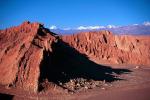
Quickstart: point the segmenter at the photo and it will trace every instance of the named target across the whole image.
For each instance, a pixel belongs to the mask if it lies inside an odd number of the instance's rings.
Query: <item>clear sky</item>
[[[91,26],[98,25],[104,25],[104,26],[109,24],[114,25],[121,25],[138,24],[142,23],[145,21],[150,21],[150,0],[0,0],[0,29],[4,29],[4,28],[16,25],[18,25],[23,22],[23,21],[28,20],[32,22],[36,21],[44,23],[46,27],[48,27],[52,25],[55,25],[61,28],[68,27],[74,28],[75,27],[82,26],[86,26],[93,25]]]

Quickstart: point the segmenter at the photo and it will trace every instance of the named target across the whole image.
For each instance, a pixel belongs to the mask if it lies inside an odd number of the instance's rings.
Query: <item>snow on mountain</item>
[[[80,26],[76,29],[79,30],[92,30],[97,29],[106,28],[103,26]]]
[[[150,22],[146,21],[148,22],[144,22],[143,24],[136,24],[125,26],[117,26],[113,25],[101,26],[80,26],[76,28],[69,28],[59,29],[55,26],[54,25],[50,27],[50,29],[51,31],[56,33],[59,34],[70,34],[82,32],[93,31],[107,30],[111,31],[115,34],[141,34],[150,35]]]
[[[51,30],[56,29],[58,28],[54,25],[50,26],[50,28]]]
[[[150,22],[146,21],[148,22],[144,22],[143,25],[148,26],[150,26]]]

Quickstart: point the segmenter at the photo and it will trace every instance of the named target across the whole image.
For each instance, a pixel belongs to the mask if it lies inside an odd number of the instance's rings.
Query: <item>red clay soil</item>
[[[14,95],[15,95],[14,99],[25,98],[26,94],[31,99],[35,99],[45,97],[49,99],[53,97],[62,97],[68,99],[72,99],[74,98],[79,99],[81,98],[76,98],[78,94],[78,90],[82,90],[80,95],[84,100],[84,89],[86,90],[97,91],[90,88],[94,83],[94,87],[91,88],[96,88],[100,87],[105,89],[105,81],[109,84],[108,87],[117,82],[122,86],[124,83],[116,81],[120,79],[125,73],[133,71],[125,67],[125,69],[121,68],[115,68],[110,65],[108,66],[101,64],[122,64],[131,65],[150,66],[150,36],[131,36],[127,35],[121,36],[113,35],[110,31],[90,32],[86,32],[72,35],[60,36],[56,34],[51,32],[39,23],[31,23],[27,21],[23,23],[19,26],[9,28],[4,30],[0,30],[0,89],[1,97],[9,97],[5,94],[10,94],[10,99]],[[116,91],[111,97],[116,99],[116,95],[120,95],[118,98],[125,94],[129,92],[119,92],[120,94]],[[142,93],[147,95],[147,91],[149,91],[149,87],[145,89],[141,89]],[[139,72],[140,76],[146,73],[146,70]],[[134,92],[129,90],[130,95],[133,97]],[[98,94],[98,96],[95,95],[94,99],[100,98]],[[126,79],[133,79],[127,76]],[[104,96],[106,94],[100,94],[105,98]],[[109,97],[109,92],[106,98]],[[142,76],[147,78],[148,76]],[[104,84],[100,83],[104,81]],[[91,93],[87,94],[90,96]],[[138,72],[134,73],[138,74]]]
[[[122,77],[126,80],[125,81],[121,81],[112,83],[112,86],[111,87],[107,87],[104,91],[100,91],[99,89],[96,89],[93,94],[94,95],[90,97],[85,99],[86,100],[149,100],[150,98],[150,79],[148,78],[150,75],[150,69],[145,67],[146,68],[142,68],[136,69],[132,67],[134,66],[130,66],[130,70],[134,71],[132,73],[121,76]]]
[[[140,68],[136,69],[135,66],[117,66],[117,68],[122,67],[122,68],[126,68],[132,70],[133,72],[129,74],[125,74],[120,76],[122,78],[126,80],[111,82],[113,83],[105,83],[105,86],[101,87],[97,87],[93,89],[86,90],[78,93],[72,94],[64,94],[66,93],[60,94],[52,94],[52,92],[46,93],[39,93],[37,94],[33,93],[25,92],[21,90],[13,89],[11,88],[7,89],[3,87],[0,87],[1,94],[0,97],[7,98],[8,98],[8,100],[14,99],[12,100],[38,100],[36,99],[45,100],[149,100],[150,98],[150,78],[149,80],[150,74],[150,69],[145,67]],[[115,66],[116,68],[116,65]]]

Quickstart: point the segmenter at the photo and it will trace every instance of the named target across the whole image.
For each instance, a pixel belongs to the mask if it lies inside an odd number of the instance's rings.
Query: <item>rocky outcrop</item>
[[[87,78],[87,80],[91,79],[112,81],[117,79],[113,75],[109,75],[108,73],[117,72],[116,70],[106,66],[102,66],[96,63],[127,64],[137,64],[150,65],[150,44],[149,46],[150,39],[149,37],[135,36],[117,36],[108,31],[92,32],[88,32],[70,35],[63,36],[59,36],[51,32],[40,24],[36,23],[25,22],[19,26],[10,28],[5,30],[0,30],[0,85],[5,85],[19,88],[25,90],[25,91],[36,92],[43,87],[40,85],[43,80],[48,80],[60,85],[60,81],[65,83],[71,79],[78,78]],[[120,73],[123,71],[119,69]]]
[[[67,42],[71,46],[78,50],[80,52],[87,55],[89,58],[90,59],[98,63],[102,63],[121,64],[133,64],[146,65],[150,65],[150,46],[149,44],[150,40],[150,36],[139,36],[121,35],[113,35],[111,32],[107,31],[102,31],[98,32],[83,32],[78,34],[68,35],[62,37],[63,41]]]
[[[55,36],[54,38],[53,33],[51,33],[42,26],[41,24],[37,23],[24,22],[24,23],[17,27],[13,27],[5,30],[1,30],[0,33],[0,84],[5,85],[14,85],[19,88],[23,88],[25,90],[29,91],[36,92],[38,88],[38,80],[40,72],[40,64],[43,58],[43,52],[46,51],[50,51],[51,53],[51,43],[55,40]]]

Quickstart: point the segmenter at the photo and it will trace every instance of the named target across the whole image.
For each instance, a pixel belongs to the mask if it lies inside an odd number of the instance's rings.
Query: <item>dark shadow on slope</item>
[[[13,100],[13,97],[15,96],[12,95],[0,93],[0,99],[3,100]]]
[[[56,43],[52,43],[52,53],[48,51],[43,51],[44,55],[43,60],[40,67],[40,75],[39,82],[41,82],[45,79],[46,79],[47,77],[48,81],[53,82],[57,84],[60,82],[64,83],[69,81],[70,79],[81,78],[97,80],[104,80],[107,82],[111,82],[117,80],[122,80],[120,79],[115,77],[112,73],[121,74],[129,72],[131,72],[130,70],[126,69],[114,69],[110,67],[97,64],[90,60],[88,58],[86,55],[80,53],[75,49],[70,46],[66,43],[60,40],[59,39]]]
[[[37,34],[41,36],[46,36],[47,33],[49,33],[53,36],[57,36],[58,35],[52,32],[47,28],[44,28],[44,26],[40,24],[40,26],[38,30],[38,33]]]

